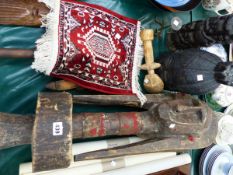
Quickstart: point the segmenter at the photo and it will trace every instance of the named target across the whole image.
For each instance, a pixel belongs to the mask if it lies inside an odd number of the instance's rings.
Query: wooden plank
[[[60,168],[65,168],[69,166],[72,159],[72,106],[73,104],[71,95],[67,93],[39,93],[38,98],[36,116],[34,123],[32,138],[32,153],[33,161],[32,159],[33,172],[42,171]]]
[[[33,126],[34,118],[34,117],[29,115],[27,116],[13,114],[1,113],[0,111],[0,149],[12,147],[25,144],[31,144],[31,134]]]

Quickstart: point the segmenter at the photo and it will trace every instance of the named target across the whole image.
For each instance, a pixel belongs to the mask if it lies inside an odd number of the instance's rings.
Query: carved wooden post
[[[154,58],[152,42],[154,38],[154,31],[151,29],[146,29],[141,31],[141,38],[143,42],[144,46],[145,60],[146,63],[140,67],[142,68],[140,69],[147,70],[148,72],[148,73],[145,77],[144,82],[144,86],[146,90],[150,93],[157,93],[161,92],[164,88],[164,84],[163,82],[157,74],[155,74],[154,70],[159,68],[161,65],[157,63],[154,62]]]

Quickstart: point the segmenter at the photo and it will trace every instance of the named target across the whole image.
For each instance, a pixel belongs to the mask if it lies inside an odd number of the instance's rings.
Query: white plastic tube
[[[89,161],[89,163],[93,162],[91,163],[93,164],[82,164],[80,167],[80,162],[73,162],[71,166],[68,168],[55,170],[51,171],[34,173],[28,173],[23,175],[90,175],[109,171],[122,168],[140,165],[140,164],[144,164],[145,162],[149,162],[164,158],[169,157],[175,156],[177,154],[174,152],[165,152],[163,153],[152,153],[129,156],[128,156],[116,158],[99,160]],[[87,160],[86,163],[88,162]]]
[[[229,61],[233,62],[233,44],[230,44],[229,53]]]
[[[116,170],[109,171],[104,173],[101,173],[101,175],[142,175],[149,174],[165,170],[180,166],[185,165],[191,163],[191,158],[189,154],[183,154],[181,155],[175,156],[162,159],[140,164],[135,166],[131,166],[129,167],[123,168]]]
[[[73,145],[72,149],[73,155],[81,154],[84,153],[98,150],[103,149],[111,148],[115,147],[129,144],[137,142],[144,140],[138,137],[128,137],[126,138],[114,139],[102,140],[100,141],[86,142],[75,144]]]
[[[98,150],[103,149],[112,148],[114,147],[126,145],[132,143],[138,142],[144,140],[138,137],[125,137],[127,138],[111,139],[96,141],[86,142],[73,144],[72,149],[73,155],[76,155],[84,153]],[[32,172],[32,164],[31,162],[29,163],[20,164],[19,175],[21,175]],[[94,163],[97,161],[95,160],[91,161],[81,161],[79,162],[79,166],[87,165],[88,164]]]

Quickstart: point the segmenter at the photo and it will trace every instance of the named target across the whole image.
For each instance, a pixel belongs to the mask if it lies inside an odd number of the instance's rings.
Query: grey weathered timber
[[[49,170],[59,168],[65,168],[69,166],[72,160],[72,109],[73,105],[72,100],[72,96],[67,93],[40,93],[38,96],[38,100],[35,119],[34,124],[32,138],[32,164],[33,172]]]
[[[176,93],[172,94],[170,93],[168,94],[145,94],[145,95],[147,99],[146,103],[142,106],[140,100],[134,95],[73,95],[73,103],[76,104],[94,105],[113,106],[124,106],[135,107],[139,108],[148,109],[152,106],[163,102],[166,101],[182,98],[181,99],[189,98],[192,96],[188,95],[184,95],[179,93],[178,94]]]
[[[16,146],[18,145],[31,144],[31,136],[34,120],[33,116],[28,116],[18,115],[14,114],[0,113],[0,148],[4,148]]]

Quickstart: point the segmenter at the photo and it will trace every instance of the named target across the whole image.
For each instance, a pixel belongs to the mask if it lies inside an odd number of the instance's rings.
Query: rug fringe
[[[31,67],[37,71],[44,73],[49,76],[56,63],[58,54],[58,34],[59,18],[60,4],[60,0],[38,0],[38,1],[46,4],[46,5],[50,10],[49,14],[45,15],[47,16],[42,16],[42,26],[40,27],[44,27],[46,28],[46,32],[41,38],[36,41],[36,50],[34,54],[35,59]]]
[[[132,90],[134,94],[136,94],[139,99],[141,103],[142,106],[147,100],[146,96],[141,92],[141,88],[139,82],[140,66],[141,66],[144,55],[143,45],[140,37],[141,25],[140,21],[138,21],[137,28],[136,46],[134,56],[134,63],[132,79]]]

